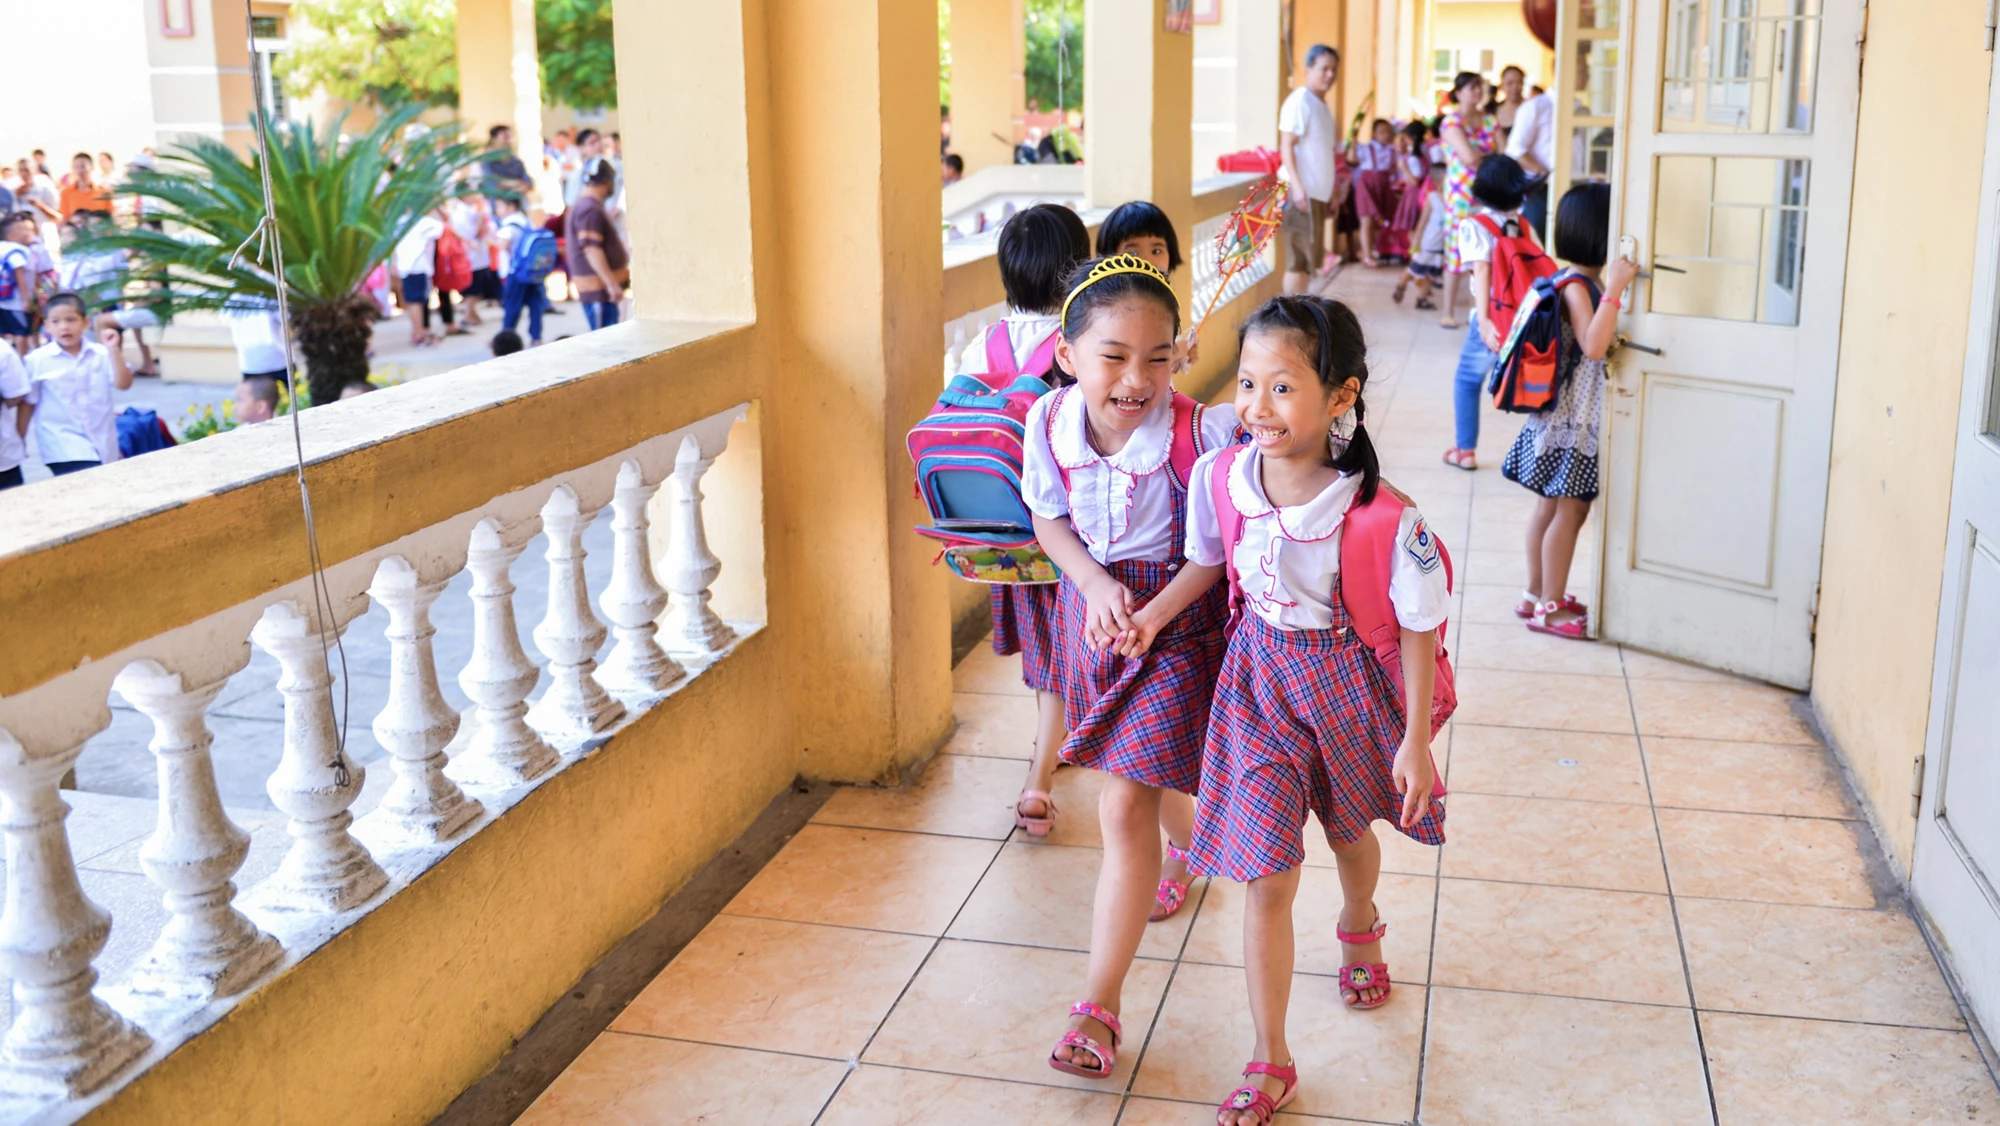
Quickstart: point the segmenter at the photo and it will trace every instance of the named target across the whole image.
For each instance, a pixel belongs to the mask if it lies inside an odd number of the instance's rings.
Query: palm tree
[[[361,286],[418,218],[471,189],[453,176],[484,154],[444,129],[403,136],[422,107],[411,106],[387,114],[365,133],[343,140],[339,134],[346,115],[322,131],[307,122],[274,127],[268,133],[272,192],[285,265],[286,301],[313,403],[331,403],[345,384],[368,377],[367,352],[378,310]],[[168,151],[157,171],[136,171],[118,190],[143,199],[147,218],[165,220],[166,232],[141,227],[86,236],[72,252],[125,249],[134,260],[131,276],[161,284],[135,300],[163,314],[215,309],[247,300],[266,307],[276,300],[277,279],[269,268],[273,260],[256,237],[265,209],[258,153],[243,157],[217,139],[197,138]]]

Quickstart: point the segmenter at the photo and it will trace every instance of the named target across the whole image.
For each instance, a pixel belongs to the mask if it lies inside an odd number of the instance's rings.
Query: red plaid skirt
[[[1024,684],[1038,691],[1061,692],[1059,666],[1060,648],[1055,634],[1059,600],[1056,584],[990,584],[990,603],[993,651],[1000,656],[1021,655]]]
[[[1188,860],[1193,872],[1245,881],[1295,868],[1304,860],[1302,829],[1308,809],[1317,816],[1331,844],[1344,845],[1359,840],[1377,818],[1399,826],[1402,801],[1393,784],[1392,765],[1404,731],[1404,704],[1369,648],[1356,638],[1336,597],[1334,629],[1284,632],[1246,612],[1229,645],[1217,686],[1203,757],[1197,819]],[[1407,835],[1427,845],[1445,841],[1442,778],[1427,813]]]
[[[1387,222],[1397,214],[1399,200],[1397,178],[1392,170],[1371,170],[1358,173],[1355,180],[1354,200],[1359,217]]]
[[[1059,631],[1062,642],[1061,670],[1069,735],[1060,753],[1064,761],[1154,786],[1195,793],[1199,781],[1203,740],[1218,669],[1227,643],[1223,628],[1227,616],[1225,587],[1218,583],[1167,625],[1144,655],[1130,659],[1086,645],[1087,607],[1081,593],[1067,577],[1061,583]],[[1178,566],[1162,562],[1117,561],[1106,569],[1142,603],[1158,594],[1174,576]]]

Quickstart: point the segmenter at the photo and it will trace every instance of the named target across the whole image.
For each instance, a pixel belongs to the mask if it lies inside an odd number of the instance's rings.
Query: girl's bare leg
[[[1159,825],[1173,846],[1184,850],[1190,845],[1196,810],[1194,797],[1179,791],[1161,789]],[[1187,884],[1191,878],[1185,861],[1163,857],[1160,878]]]
[[[1457,319],[1458,309],[1459,293],[1464,275],[1458,273],[1446,271],[1443,281],[1443,299],[1440,307],[1441,323],[1444,327],[1453,328],[1460,327]]]
[[[1381,859],[1380,846],[1371,827],[1361,838],[1351,844],[1333,846],[1344,897],[1338,928],[1349,933],[1360,933],[1373,928],[1379,920],[1374,902],[1374,895],[1379,882]],[[1363,944],[1343,944],[1344,962],[1382,963],[1380,941]],[[1379,987],[1371,987],[1360,991],[1360,1000],[1363,1005],[1377,1000],[1385,990]]]
[[[1538,499],[1527,524],[1525,536],[1527,566],[1525,591],[1533,592],[1538,599],[1543,588],[1543,565],[1548,530],[1555,519],[1557,510],[1556,501],[1550,498]]]
[[[1247,884],[1244,935],[1246,977],[1255,1033],[1253,1060],[1284,1066],[1293,1062],[1284,1034],[1295,961],[1295,941],[1292,910],[1300,880],[1300,869],[1296,868],[1259,878]],[[1263,1090],[1275,1099],[1282,1095],[1284,1083],[1273,1077],[1253,1074],[1244,1081]],[[1255,1114],[1245,1111],[1232,1118],[1226,1114],[1219,1120],[1232,1126],[1258,1126]]]
[[[1093,925],[1086,986],[1082,997],[1117,1014],[1122,1008],[1122,987],[1145,930],[1154,899],[1160,870],[1160,790],[1116,775],[1107,775],[1101,797],[1099,814],[1104,852],[1093,909]],[[1091,1018],[1072,1015],[1068,1025],[1109,1046],[1110,1031]],[[1065,1046],[1055,1050],[1056,1058],[1092,1067],[1099,1063],[1088,1050]]]
[[[1065,715],[1063,698],[1055,692],[1036,690],[1038,716],[1035,747],[1024,789],[1049,792],[1060,763],[1059,752],[1065,737]],[[1027,817],[1049,817],[1048,804],[1039,798],[1023,798],[1016,811]]]
[[[1543,539],[1540,568],[1531,567],[1531,579],[1539,569],[1540,584],[1535,587],[1540,593],[1542,602],[1558,601],[1563,598],[1581,528],[1588,516],[1589,503],[1578,499],[1565,497],[1542,502],[1551,506],[1553,518]],[[1550,616],[1552,623],[1569,620],[1579,616],[1568,610],[1560,610]]]

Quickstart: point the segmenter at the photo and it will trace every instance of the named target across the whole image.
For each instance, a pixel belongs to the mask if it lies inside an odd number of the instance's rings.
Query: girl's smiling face
[[[1174,317],[1159,300],[1137,295],[1130,295],[1096,310],[1077,341],[1064,337],[1058,341],[1057,357],[1063,368],[1075,375],[1085,400],[1092,434],[1102,453],[1115,453],[1148,418],[1153,410],[1170,397],[1175,333]]]
[[[1134,255],[1149,262],[1164,274],[1168,272],[1171,259],[1167,242],[1163,237],[1156,235],[1140,235],[1124,239],[1114,253]]]
[[[1327,388],[1320,380],[1313,358],[1304,353],[1298,335],[1288,332],[1253,332],[1244,339],[1239,362],[1235,403],[1240,421],[1264,456],[1276,459],[1310,458],[1324,461],[1331,456],[1328,434],[1333,422],[1352,407],[1360,391],[1354,379],[1339,388]]]

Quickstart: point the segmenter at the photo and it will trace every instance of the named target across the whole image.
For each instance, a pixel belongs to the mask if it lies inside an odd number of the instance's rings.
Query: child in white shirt
[[[426,214],[418,219],[395,247],[393,259],[396,274],[400,281],[400,296],[411,325],[412,345],[427,348],[438,340],[429,332],[429,304],[437,241],[445,229],[444,222],[434,214]]]
[[[36,446],[45,465],[58,477],[121,458],[113,402],[113,390],[129,390],[134,378],[117,343],[116,330],[102,330],[100,343],[85,340],[87,322],[82,300],[72,294],[58,294],[46,303],[45,326],[54,341],[28,354],[26,364],[34,407],[32,425]]]
[[[1454,233],[1460,261],[1472,268],[1473,312],[1455,375],[1456,445],[1444,454],[1445,463],[1468,471],[1475,470],[1482,393],[1502,341],[1488,313],[1492,255],[1497,241],[1485,222],[1490,221],[1504,231],[1510,223],[1532,238],[1534,234],[1519,217],[1528,177],[1513,159],[1496,153],[1481,162],[1471,193],[1478,206],[1473,215],[1460,220]]]
[[[35,223],[24,211],[6,218],[0,233],[0,335],[19,354],[26,351],[31,337],[31,314],[35,311],[37,300],[36,278],[32,251]]]
[[[26,458],[25,437],[33,409],[28,400],[31,390],[25,365],[17,352],[9,347],[0,347],[0,491],[23,484],[21,465]]]

